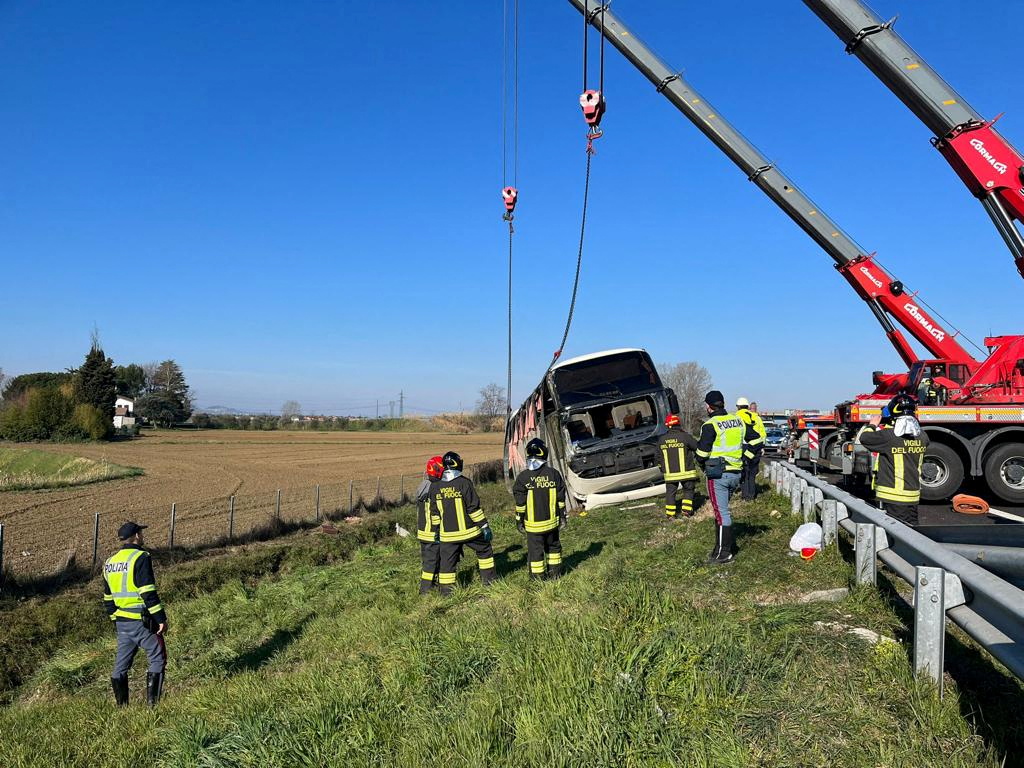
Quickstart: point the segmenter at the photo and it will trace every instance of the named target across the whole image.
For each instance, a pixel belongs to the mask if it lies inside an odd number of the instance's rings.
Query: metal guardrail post
[[[800,514],[800,509],[802,492],[799,483],[798,479],[794,478],[790,485],[790,489],[789,493],[791,504],[791,515],[796,515]]]
[[[822,543],[823,548],[830,546],[835,543],[837,537],[838,525],[837,508],[838,502],[834,500],[822,500],[821,507]]]
[[[801,510],[804,522],[809,522],[814,518],[813,501],[813,495],[809,487],[803,487],[801,494]]]
[[[228,539],[230,543],[233,539],[234,518],[235,510],[235,496],[231,495],[229,503],[229,522]]]
[[[315,506],[315,521],[318,522],[320,521],[320,485],[318,484],[316,485]]]
[[[100,513],[95,513],[94,520],[94,533],[92,555],[92,559],[90,571],[94,571],[97,565]]]
[[[174,540],[176,520],[176,503],[172,503],[170,522],[169,541],[168,548],[173,548],[174,544]]]
[[[938,688],[941,696],[943,679],[945,638],[945,588],[943,568],[918,566],[916,572],[914,599],[914,666],[915,676],[923,674],[931,678]]]
[[[855,550],[855,579],[857,584],[868,584],[875,585],[877,578],[877,570],[875,546],[875,525],[871,523],[856,523]]]

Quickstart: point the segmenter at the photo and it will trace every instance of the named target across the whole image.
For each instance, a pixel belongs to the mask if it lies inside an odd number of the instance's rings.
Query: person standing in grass
[[[740,488],[743,500],[752,500],[756,498],[757,492],[756,480],[767,434],[763,421],[757,411],[757,403],[751,403],[746,397],[739,397],[736,402],[737,415],[746,425],[748,438],[745,442],[743,456],[743,466],[741,472]],[[751,429],[755,435],[750,435]]]
[[[430,497],[434,483],[441,480],[444,470],[441,456],[433,456],[427,462],[424,478],[416,492],[417,512],[417,538],[420,542],[421,550],[421,574],[419,594],[428,594],[438,582],[440,562],[440,516],[431,506]]]
[[[167,628],[167,617],[158,595],[150,554],[144,548],[142,531],[146,526],[129,521],[120,527],[117,535],[122,542],[120,550],[104,562],[103,568],[104,580],[104,605],[108,615],[115,624],[117,636],[117,652],[111,679],[116,705],[121,708],[128,705],[128,673],[139,647],[144,650],[148,658],[147,699],[151,707],[156,705],[161,695],[166,665],[166,652],[164,638]]]
[[[548,451],[545,442],[535,437],[526,446],[527,468],[518,474],[513,487],[517,528],[526,535],[531,580],[540,580],[546,576],[555,580],[561,576],[562,550],[559,531],[566,525],[566,490],[564,480],[559,471],[547,465]]]
[[[429,502],[432,514],[437,515],[439,528],[438,537],[440,544],[440,567],[438,579],[441,595],[450,595],[456,583],[456,570],[463,553],[463,547],[467,546],[476,553],[482,582],[486,587],[496,579],[496,573],[491,542],[493,535],[483,511],[473,482],[462,474],[464,463],[460,455],[450,450],[441,458],[444,470],[440,480],[431,484]]]
[[[680,427],[680,420],[677,414],[667,414],[665,422],[668,431],[659,439],[660,457],[660,466],[666,486],[665,509],[666,516],[670,519],[677,519],[677,513],[681,511],[684,516],[693,517],[693,503],[697,474],[694,453],[698,448],[696,439]],[[677,503],[677,492],[682,495]]]

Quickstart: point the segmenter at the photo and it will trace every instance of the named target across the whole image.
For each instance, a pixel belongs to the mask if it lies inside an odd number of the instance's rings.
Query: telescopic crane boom
[[[805,4],[845,43],[847,53],[855,55],[933,132],[932,143],[950,164],[974,196],[980,200],[1014,257],[1018,271],[1024,277],[1024,237],[1015,222],[1024,221],[1024,157],[992,127],[997,119],[985,120],[893,30],[895,19],[884,22],[859,0],[804,0]]]
[[[771,199],[833,259],[835,266],[869,307],[905,364],[910,367],[918,358],[903,332],[893,324],[894,320],[925,348],[936,360],[965,366],[972,374],[979,364],[955,339],[959,332],[947,330],[922,307],[915,294],[907,294],[901,282],[888,275],[877,262],[818,207],[780,170],[727,121],[677,72],[671,69],[632,33],[610,9],[603,7],[597,14],[586,0],[569,0],[605,38],[654,84],[669,101],[720,149]]]

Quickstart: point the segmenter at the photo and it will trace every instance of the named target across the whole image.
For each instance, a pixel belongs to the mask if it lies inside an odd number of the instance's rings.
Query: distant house
[[[137,423],[134,414],[134,400],[123,396],[117,396],[115,403],[115,410],[113,419],[114,427],[117,428],[133,426]]]

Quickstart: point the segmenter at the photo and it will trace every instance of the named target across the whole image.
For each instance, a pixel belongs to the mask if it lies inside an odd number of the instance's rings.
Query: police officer
[[[930,441],[928,435],[923,432],[916,418],[916,403],[910,395],[902,393],[893,398],[883,409],[881,416],[875,417],[859,432],[858,439],[864,447],[878,455],[872,483],[876,499],[882,509],[893,518],[912,526],[918,525],[918,507],[920,499],[920,478],[923,459]]]
[[[139,647],[145,651],[149,662],[146,687],[149,706],[155,706],[161,695],[166,663],[166,650],[163,639],[167,629],[167,617],[158,595],[150,554],[144,548],[142,531],[146,526],[127,521],[117,532],[122,544],[120,550],[105,561],[103,569],[104,579],[104,604],[107,612],[116,627],[117,639],[117,652],[111,679],[116,705],[127,706],[129,693],[127,675]]]
[[[559,530],[566,525],[566,490],[564,480],[559,471],[547,465],[548,451],[545,443],[540,438],[533,438],[526,446],[527,468],[518,474],[513,486],[517,529],[527,535],[527,546],[531,580],[540,580],[547,576],[553,580],[561,576],[562,550]]]
[[[697,460],[706,475],[708,494],[715,513],[716,525],[716,543],[708,559],[711,564],[724,564],[734,560],[734,539],[729,504],[730,493],[739,487],[743,461],[743,446],[757,436],[754,430],[736,415],[726,412],[724,395],[719,391],[711,390],[705,397],[708,418],[702,425],[698,441]]]
[[[696,439],[681,428],[679,416],[671,413],[666,416],[665,424],[668,429],[659,440],[660,456],[659,461],[666,487],[665,512],[668,518],[675,519],[679,510],[686,517],[693,516],[693,501],[697,472],[694,454],[698,447]],[[681,497],[677,503],[677,493],[681,490]]]
[[[442,596],[451,594],[456,582],[456,570],[463,553],[463,547],[467,546],[476,553],[482,583],[486,586],[493,582],[496,576],[491,542],[493,534],[481,507],[473,482],[462,474],[464,463],[459,454],[449,451],[442,456],[443,473],[441,479],[431,484],[430,497],[431,513],[437,516],[438,534],[440,545],[440,566],[438,579]]]
[[[444,469],[441,456],[434,456],[427,460],[424,478],[417,490],[415,496],[417,504],[417,538],[420,542],[421,550],[421,574],[419,594],[428,594],[438,582],[440,562],[440,538],[439,515],[432,509],[430,501],[432,485],[441,479]]]
[[[745,442],[743,456],[743,467],[741,473],[741,488],[742,498],[746,500],[753,500],[757,493],[756,479],[767,433],[762,420],[756,409],[756,403],[752,405],[746,397],[739,397],[736,402],[737,414],[743,422],[755,432],[756,437]]]

